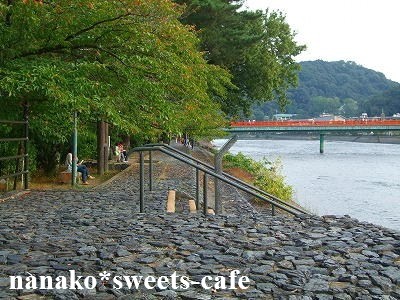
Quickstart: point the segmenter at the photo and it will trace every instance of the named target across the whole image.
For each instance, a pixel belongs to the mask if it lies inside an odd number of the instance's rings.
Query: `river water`
[[[264,157],[270,160],[280,159],[282,163],[282,172],[286,177],[286,182],[295,188],[295,200],[308,210],[319,215],[349,215],[362,221],[366,221],[393,229],[400,230],[400,145],[325,141],[325,154],[319,154],[319,140],[314,141],[304,140],[240,140],[231,148],[230,152],[235,153],[241,152],[255,159],[259,160]],[[222,146],[226,140],[214,140],[214,145],[218,147]]]

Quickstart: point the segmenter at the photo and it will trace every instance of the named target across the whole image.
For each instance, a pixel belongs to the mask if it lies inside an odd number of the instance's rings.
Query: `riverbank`
[[[281,159],[283,171],[287,181],[295,190],[295,199],[301,206],[318,215],[350,215],[361,220],[367,221],[394,229],[400,230],[398,197],[400,190],[398,179],[400,164],[400,145],[390,144],[337,142],[333,141],[326,142],[324,155],[319,153],[319,141],[311,140],[239,140],[231,150],[232,154],[240,152],[257,160],[261,160],[265,157],[270,160]],[[226,141],[219,140],[215,142],[219,147]]]
[[[105,185],[94,190],[68,191],[34,191],[24,197],[0,203],[0,299],[153,299],[331,299],[396,299],[400,298],[400,233],[395,231],[347,217],[302,215],[298,217],[276,216],[254,210],[233,190],[224,190],[224,206],[232,208],[223,215],[215,216],[189,213],[184,211],[165,213],[167,189],[182,190],[193,196],[194,171],[162,154],[156,154],[154,168],[155,179],[153,191],[145,191],[145,213],[139,213],[138,163],[133,165]],[[93,276],[97,283],[93,288],[75,289],[31,289],[9,290],[9,275],[52,276],[70,276],[70,270],[74,270],[77,276]],[[142,282],[137,290],[133,285],[130,289],[125,283],[121,289],[112,280],[117,276],[170,277],[175,272],[178,277],[186,276],[194,283],[185,289],[174,289],[171,284],[165,289],[154,288],[146,289]],[[250,281],[247,289],[215,288],[213,278],[225,278],[229,285],[229,275],[232,270],[240,270],[240,276],[247,276]],[[211,288],[207,290],[198,284],[204,277]]]
[[[374,134],[352,135],[343,135],[325,134],[325,140],[330,141],[356,142],[359,143],[371,143],[394,144],[400,144],[400,136],[398,135],[393,136],[385,135]],[[285,133],[279,134],[263,133],[258,134],[239,134],[239,140],[256,140],[254,139],[263,140],[319,140],[319,135],[313,134],[289,134]]]

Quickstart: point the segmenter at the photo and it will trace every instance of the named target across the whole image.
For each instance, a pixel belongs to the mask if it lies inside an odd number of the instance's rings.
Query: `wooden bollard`
[[[209,208],[208,209],[208,214],[213,215],[215,215],[215,213],[213,209]]]
[[[167,208],[167,212],[172,213],[176,212],[175,211],[175,205],[176,191],[172,190],[170,190],[168,191]]]
[[[189,207],[190,213],[195,213],[197,212],[196,205],[195,201],[193,200],[189,200]]]

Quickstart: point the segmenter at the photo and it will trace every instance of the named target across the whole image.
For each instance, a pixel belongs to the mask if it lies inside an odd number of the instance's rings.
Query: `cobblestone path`
[[[204,216],[185,212],[170,214],[165,213],[166,192],[168,188],[174,188],[194,196],[194,171],[161,156],[156,156],[155,172],[159,178],[155,183],[155,191],[146,193],[145,214],[138,213],[138,195],[137,164],[104,186],[90,191],[61,191],[41,192],[33,191],[21,198],[9,200],[0,204],[0,299],[357,299],[400,299],[400,232],[393,231],[346,217],[327,216],[273,217],[265,213],[257,213],[235,189],[226,189],[224,199],[226,214],[219,216]],[[10,275],[59,276],[70,276],[72,269],[80,276],[93,276],[99,279],[99,274],[105,271],[114,276],[152,275],[156,277],[169,276],[175,272],[179,276],[188,276],[193,282],[199,282],[205,276],[223,276],[227,278],[232,270],[238,270],[250,278],[250,287],[246,289],[207,290],[198,285],[193,285],[187,289],[175,290],[171,287],[165,290],[157,288],[147,291],[142,285],[138,290],[125,286],[118,290],[110,280],[98,281],[95,289],[72,290],[66,289],[10,290]]]

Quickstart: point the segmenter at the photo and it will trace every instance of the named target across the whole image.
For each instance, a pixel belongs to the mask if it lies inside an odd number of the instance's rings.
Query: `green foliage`
[[[337,114],[341,105],[340,99],[336,97],[334,98],[330,98],[319,96],[312,98],[310,104],[310,112],[313,116],[317,116],[325,112],[328,113],[333,113]]]
[[[370,98],[362,104],[363,106],[363,110],[369,114],[367,115],[379,115],[383,112],[387,115],[385,116],[390,116],[397,113],[400,113],[400,85],[399,87],[390,89],[390,90],[374,96]]]
[[[239,88],[231,91],[227,99],[217,98],[225,112],[231,115],[235,115],[243,111],[247,113],[252,103],[276,100],[282,108],[288,103],[285,90],[296,85],[299,66],[294,60],[295,56],[306,48],[294,42],[294,35],[286,21],[284,15],[279,12],[259,11],[253,12],[239,9],[242,5],[242,1],[224,0],[209,0],[205,1],[193,0],[174,0],[181,4],[186,4],[186,11],[183,17],[183,22],[193,25],[200,30],[201,48],[205,53],[209,62],[227,68],[233,76],[233,83]]]
[[[11,24],[1,23],[0,96],[8,101],[7,97],[23,97],[35,101],[49,100],[44,111],[54,110],[65,115],[54,119],[69,119],[68,112],[74,109],[80,110],[82,119],[95,121],[102,118],[129,132],[147,131],[151,135],[158,131],[180,131],[185,124],[174,122],[176,113],[184,109],[187,101],[211,103],[209,93],[219,91],[218,96],[223,97],[226,87],[231,86],[229,74],[220,68],[208,65],[196,48],[198,40],[190,29],[181,25],[178,20],[179,13],[169,1],[156,0],[146,1],[98,1],[94,2],[87,1],[59,1],[40,5],[32,1],[17,1],[5,8],[2,14],[11,13]],[[223,120],[212,111],[200,115],[204,118]],[[62,132],[58,128],[53,139]]]
[[[293,196],[293,191],[292,187],[286,184],[284,176],[281,173],[281,164],[279,160],[271,162],[264,158],[262,161],[256,161],[248,157],[241,153],[234,155],[228,153],[224,157],[224,166],[228,168],[236,167],[248,171],[254,178],[254,185],[259,188],[283,200],[290,201]]]
[[[214,134],[224,125],[224,116],[214,98],[225,99],[229,89],[234,89],[229,72],[221,67],[208,64],[198,49],[199,40],[192,28],[181,24],[179,20],[182,10],[170,1],[160,0],[83,1],[73,0],[47,1],[0,1],[0,106],[19,105],[24,99],[30,102],[31,141],[44,151],[38,158],[44,165],[49,165],[47,158],[52,157],[68,145],[72,128],[72,111],[79,111],[79,132],[83,137],[82,141],[92,135],[95,121],[105,120],[113,125],[116,131],[131,135],[139,134],[151,139],[165,133],[178,133],[187,132],[197,138]],[[18,113],[6,116],[11,119],[18,117]],[[82,148],[83,154],[89,153],[93,150]]]
[[[381,73],[363,67],[353,62],[338,61],[334,62],[327,62],[318,60],[316,61],[307,61],[301,63],[301,71],[299,74],[299,88],[306,89],[308,97],[322,96],[327,97],[337,97],[341,99],[350,98],[357,100],[361,100],[378,93],[393,87],[396,83],[389,80]],[[292,94],[296,100],[296,89]]]
[[[18,147],[16,143],[6,143],[0,142],[0,154],[5,157],[9,156],[13,156],[17,155]],[[5,161],[0,161],[0,176],[2,175],[14,173],[15,169],[15,161],[12,161],[9,160]]]

